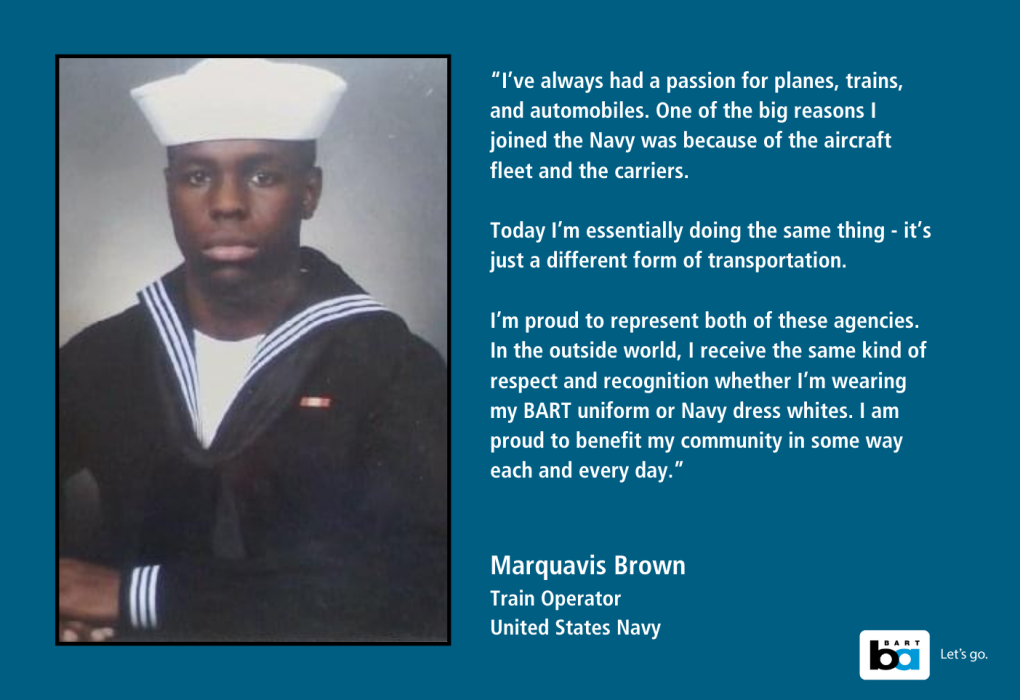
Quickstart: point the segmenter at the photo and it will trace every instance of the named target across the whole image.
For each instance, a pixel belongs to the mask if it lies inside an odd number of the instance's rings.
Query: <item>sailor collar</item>
[[[367,314],[383,313],[389,311],[361,289],[337,266],[326,259],[322,254],[310,249],[302,249],[302,264],[309,269],[310,286],[302,300],[301,308],[280,323],[263,337],[258,346],[239,389],[239,394],[277,360],[317,330]],[[193,429],[197,435],[201,425],[198,403],[198,375],[194,347],[194,334],[180,294],[173,293],[179,282],[181,267],[139,291],[138,297],[149,314],[160,339],[163,352],[170,366]]]

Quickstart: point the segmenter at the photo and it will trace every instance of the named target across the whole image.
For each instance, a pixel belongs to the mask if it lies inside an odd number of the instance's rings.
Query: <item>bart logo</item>
[[[929,653],[930,649],[928,632],[921,630],[906,631],[866,630],[860,634],[860,677],[866,680],[926,680],[930,674]]]

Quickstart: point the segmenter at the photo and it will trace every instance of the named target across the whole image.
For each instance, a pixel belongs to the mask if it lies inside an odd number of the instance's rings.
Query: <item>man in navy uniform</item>
[[[131,91],[167,152],[166,187],[175,237],[184,263],[140,292],[137,306],[86,329],[61,349],[59,359],[59,475],[62,482],[80,470],[89,469],[99,487],[102,541],[88,562],[62,550],[59,565],[59,630],[62,640],[155,639],[447,640],[447,389],[445,368],[437,353],[323,255],[300,245],[301,221],[313,217],[323,187],[315,147],[346,86],[340,77],[322,69],[256,59],[209,59],[182,74]]]

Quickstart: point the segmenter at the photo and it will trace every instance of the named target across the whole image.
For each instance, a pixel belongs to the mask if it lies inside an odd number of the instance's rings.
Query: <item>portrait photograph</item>
[[[282,643],[449,644],[449,56],[264,57],[58,56],[58,175],[58,643]]]

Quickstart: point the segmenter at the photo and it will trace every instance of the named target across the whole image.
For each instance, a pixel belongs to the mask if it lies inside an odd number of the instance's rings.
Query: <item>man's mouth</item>
[[[203,253],[206,258],[214,262],[228,263],[237,262],[243,262],[251,259],[257,255],[258,250],[256,247],[239,244],[224,244],[210,246],[203,249]]]

